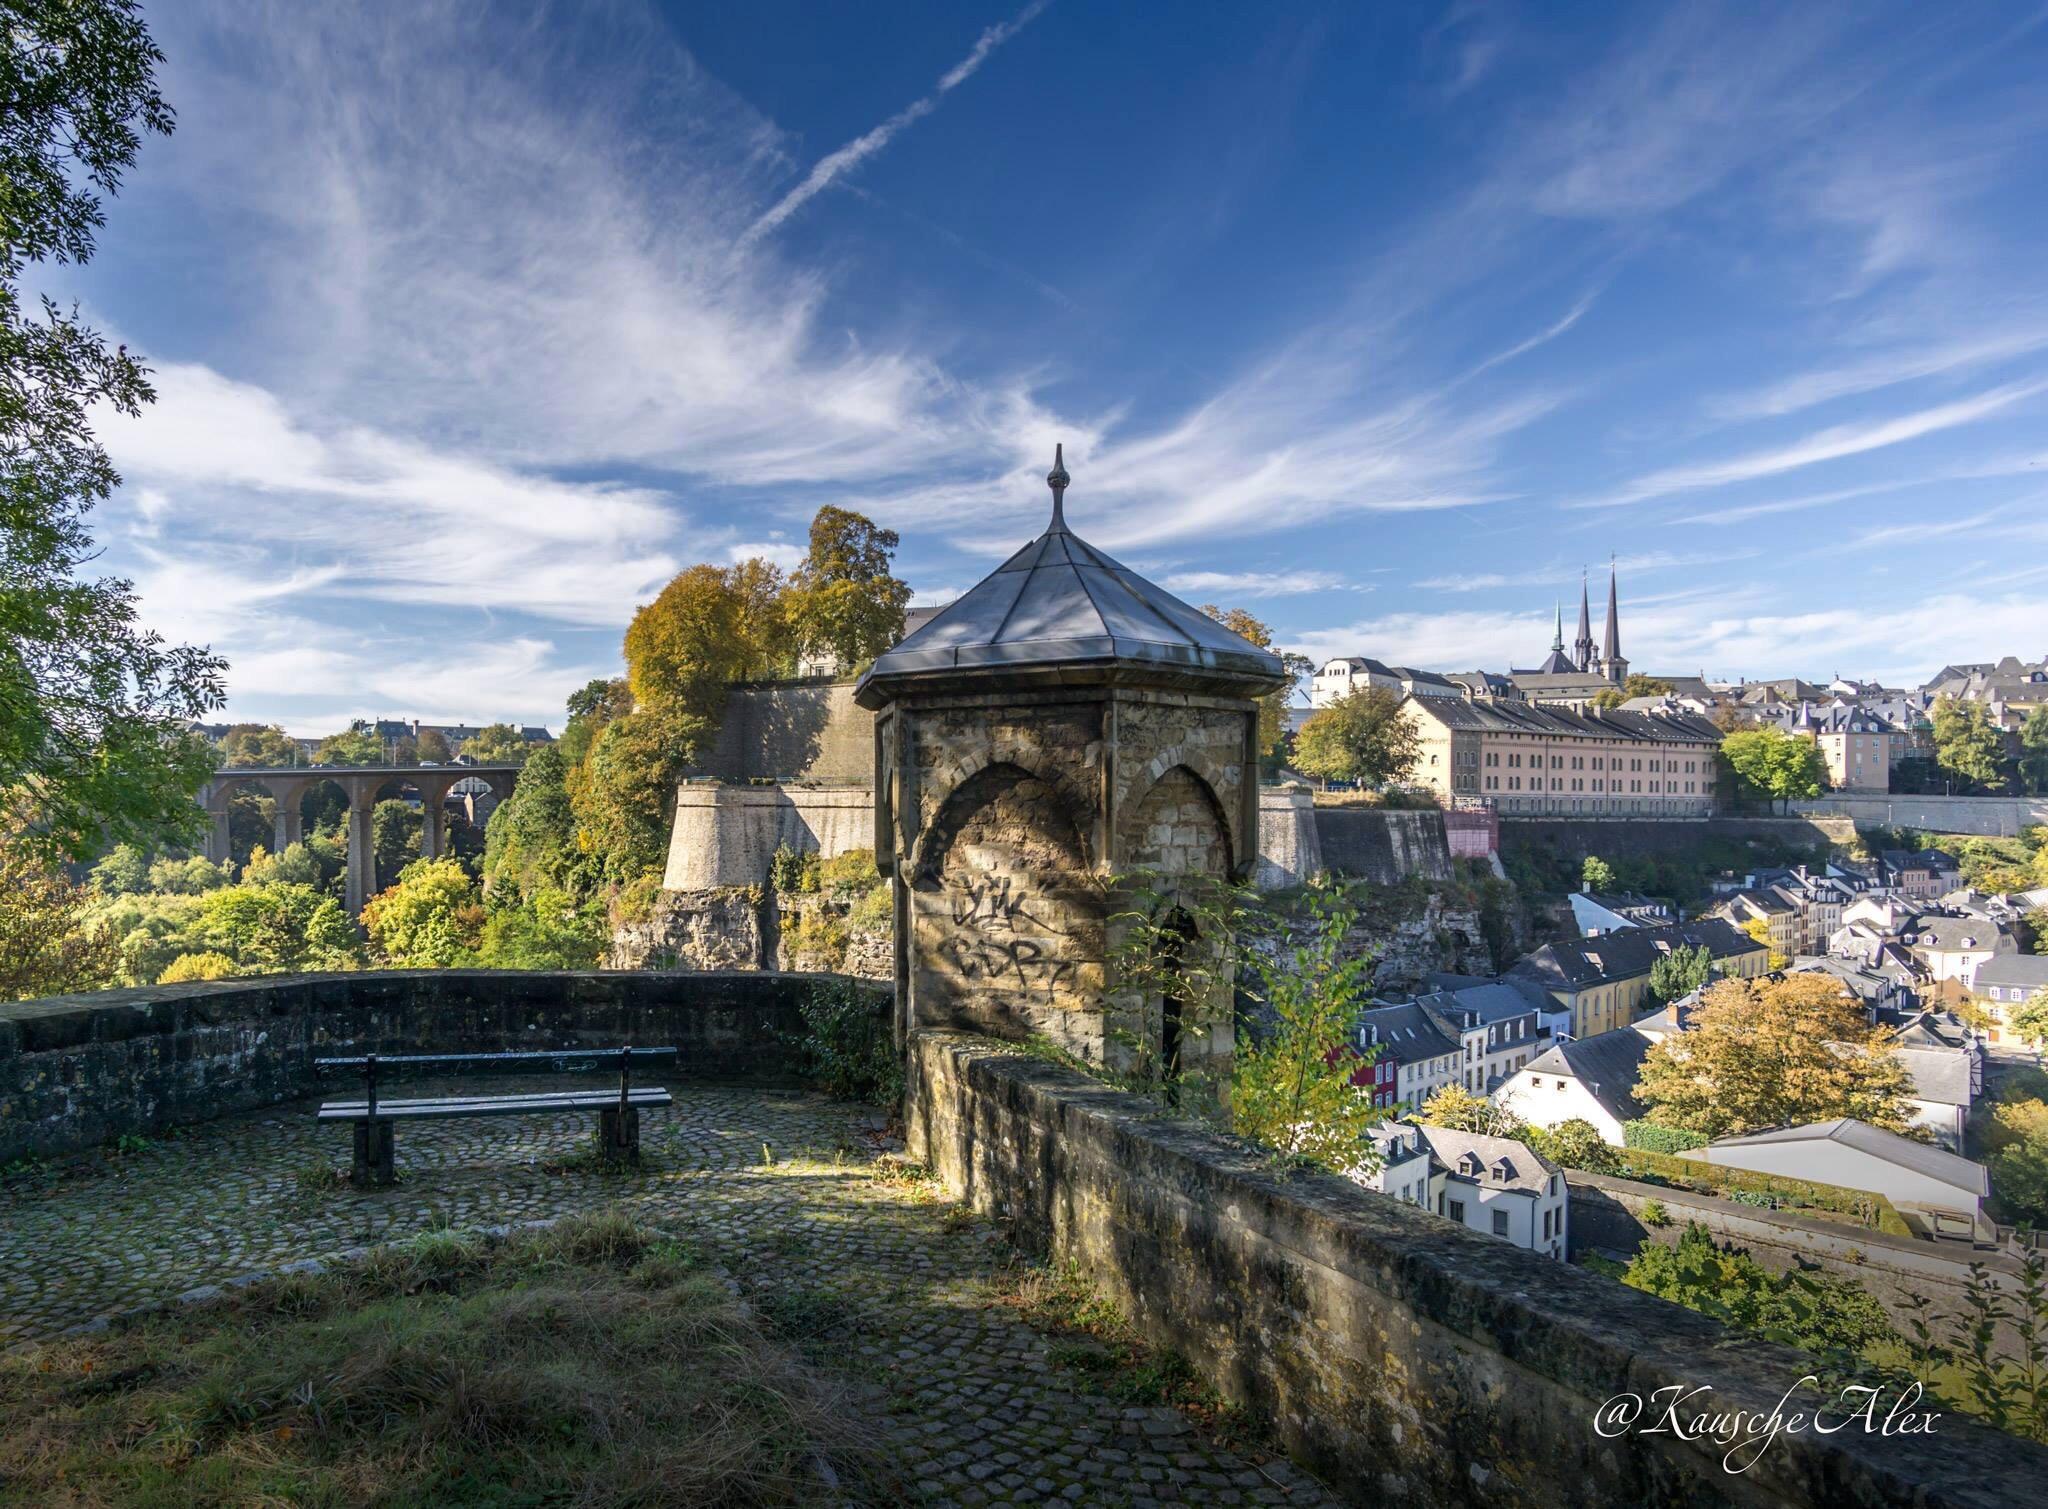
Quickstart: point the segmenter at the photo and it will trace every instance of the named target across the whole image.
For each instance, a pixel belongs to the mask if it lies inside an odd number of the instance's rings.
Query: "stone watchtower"
[[[1257,854],[1257,697],[1283,684],[1280,660],[1107,557],[1067,529],[1062,510],[1068,476],[1056,453],[1050,526],[975,587],[875,662],[856,688],[860,704],[876,711],[876,850],[879,869],[895,880],[898,1031],[951,1026],[1019,1039],[1038,1032],[1089,1061],[1117,1066],[1131,1051],[1110,1029],[1103,987],[1113,878],[1143,871],[1159,875],[1169,896],[1177,877],[1248,879]],[[1139,1006],[1138,1026],[1168,1065],[1178,1060],[1176,1003],[1156,1000]],[[1189,1053],[1229,1055],[1228,1021]]]

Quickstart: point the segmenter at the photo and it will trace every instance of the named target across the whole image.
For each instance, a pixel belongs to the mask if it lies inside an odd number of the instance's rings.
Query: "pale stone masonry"
[[[1707,817],[1715,806],[1716,755],[1722,735],[1714,723],[1690,714],[1585,710],[1507,701],[1410,697],[1402,707],[1421,737],[1420,757],[1412,778],[1448,800],[1486,800],[1504,815],[1670,818]]]
[[[1282,684],[1279,661],[1110,559],[1069,532],[1063,517],[1064,468],[1054,465],[1054,515],[1048,530],[876,662],[858,686],[859,703],[875,711],[877,865],[896,882],[898,1010],[901,1030],[958,1027],[1015,1039],[1041,1036],[1093,1063],[1125,1064],[1153,1052],[1166,1064],[1222,1066],[1232,1049],[1229,1001],[1105,1000],[1106,966],[1119,882],[1148,871],[1170,904],[1199,882],[1250,879],[1258,857],[1257,696]],[[1199,938],[1192,908],[1177,913],[1191,947],[1220,947],[1225,940]]]

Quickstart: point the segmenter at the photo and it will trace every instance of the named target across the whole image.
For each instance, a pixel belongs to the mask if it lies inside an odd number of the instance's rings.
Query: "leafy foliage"
[[[2033,794],[2048,794],[2048,703],[2032,709],[2019,730],[2019,771],[2026,789]]]
[[[819,509],[810,526],[808,553],[789,585],[785,607],[788,621],[805,653],[832,655],[844,675],[857,673],[901,637],[911,593],[908,585],[892,574],[891,561],[900,537],[857,513],[828,505]]]
[[[1689,1223],[1674,1245],[1647,1242],[1631,1261],[1622,1280],[1630,1286],[1721,1319],[1725,1323],[1811,1352],[1852,1356],[1897,1335],[1881,1303],[1848,1280],[1819,1275],[1773,1273],[1742,1252],[1718,1247],[1705,1227]]]
[[[235,961],[227,955],[212,951],[181,954],[164,969],[156,983],[163,984],[209,981],[232,977],[236,972]]]
[[[544,886],[515,903],[491,908],[481,930],[475,962],[486,967],[513,969],[587,969],[597,966],[604,953],[608,939],[601,907],[589,902],[579,903],[569,892]]]
[[[2004,749],[2002,737],[1982,703],[1944,696],[1937,699],[1931,713],[1936,764],[1943,774],[1965,790],[1995,790],[2004,784]]]
[[[1827,784],[1826,762],[1816,741],[1768,725],[1727,733],[1720,748],[1721,759],[1733,775],[1740,795],[1774,801],[1816,798]]]
[[[1654,1123],[1716,1138],[1776,1126],[1850,1117],[1898,1132],[1910,1125],[1909,1084],[1888,1030],[1871,1030],[1851,998],[1831,976],[1797,975],[1756,981],[1725,980],[1707,990],[1692,1030],[1662,1038],[1647,1053],[1636,1091]]]
[[[23,312],[20,283],[31,263],[87,263],[103,220],[101,195],[115,193],[146,132],[169,134],[174,117],[157,90],[154,70],[163,60],[130,0],[28,0],[9,5],[0,45],[0,292],[0,809],[19,830],[14,841],[52,855],[82,860],[111,841],[153,842],[195,834],[201,819],[190,797],[213,767],[213,752],[186,724],[222,705],[224,661],[199,648],[172,646],[140,627],[130,582],[80,577],[97,553],[85,517],[120,481],[90,426],[94,406],[132,416],[155,397],[142,365],[46,297],[35,316]]]
[[[1328,779],[1351,780],[1378,785],[1404,780],[1414,769],[1420,756],[1421,736],[1412,719],[1402,712],[1402,694],[1386,688],[1372,687],[1355,691],[1310,716],[1296,737],[1293,762],[1303,773]]]
[[[806,1028],[795,1045],[803,1056],[806,1076],[834,1097],[893,1107],[900,1100],[903,1087],[902,1065],[886,1014],[878,1010],[876,994],[845,980],[814,985],[799,1007]]]
[[[346,730],[323,738],[315,751],[314,763],[324,766],[345,767],[374,766],[384,762],[385,754],[383,743],[367,725],[359,721]]]
[[[1358,910],[1340,888],[1315,886],[1303,893],[1300,910],[1307,928],[1284,934],[1258,915],[1245,914],[1247,942],[1237,960],[1249,977],[1246,993],[1262,1005],[1270,1022],[1263,1033],[1236,1042],[1230,1104],[1235,1131],[1286,1156],[1307,1159],[1346,1174],[1371,1168],[1377,1156],[1368,1132],[1388,1115],[1354,1085],[1354,1075],[1378,1054],[1359,1052],[1352,1040],[1353,1025],[1371,993],[1372,952],[1357,949],[1352,938]]]
[[[112,981],[119,965],[114,942],[103,927],[86,925],[94,894],[50,865],[42,852],[12,835],[0,835],[0,1001],[15,1001],[94,988]]]
[[[1521,1138],[1525,1129],[1519,1118],[1484,1095],[1477,1095],[1457,1084],[1442,1087],[1433,1093],[1418,1112],[1417,1119],[1424,1124],[1470,1133],[1513,1138]]]
[[[290,767],[299,763],[297,743],[276,726],[250,723],[232,725],[220,741],[219,750],[222,766],[226,768],[275,768]]]
[[[1611,893],[1616,889],[1617,879],[1613,866],[1599,856],[1588,854],[1583,864],[1581,873],[1582,885],[1589,891],[1597,893]]]
[[[1671,1155],[1707,1145],[1711,1139],[1703,1134],[1675,1127],[1668,1127],[1646,1120],[1636,1119],[1622,1123],[1624,1147]]]
[[[401,968],[450,967],[470,961],[479,945],[486,918],[476,886],[459,863],[451,859],[417,860],[405,867],[396,884],[374,897],[364,906],[363,923],[374,949],[382,959]]]
[[[479,765],[521,765],[526,761],[533,746],[528,744],[518,729],[509,723],[500,722],[486,725],[464,742],[461,752],[465,758]]]
[[[1704,945],[1679,948],[1653,962],[1647,987],[1651,999],[1666,1004],[1681,999],[1706,986],[1715,974],[1712,952]]]
[[[1571,1118],[1550,1129],[1528,1128],[1518,1135],[1535,1150],[1563,1167],[1601,1174],[1617,1173],[1620,1168],[1620,1161],[1615,1151],[1602,1137],[1598,1129],[1589,1122],[1579,1118]]]
[[[299,973],[359,967],[362,955],[357,931],[335,899],[303,885],[283,883],[270,885],[237,885],[218,888],[199,899],[195,932],[206,951],[223,953],[235,961],[237,974]]]
[[[1285,717],[1292,694],[1302,677],[1314,672],[1314,662],[1305,656],[1276,649],[1288,679],[1281,687],[1259,699],[1258,747],[1262,763],[1270,767],[1277,764],[1285,752],[1286,740]],[[1211,604],[1203,604],[1199,611],[1260,648],[1275,649],[1271,630],[1263,621],[1241,608],[1224,609]]]
[[[2048,1227],[2048,1102],[2036,1097],[2004,1098],[1994,1106],[1987,1141],[1993,1187],[2000,1201],[2014,1215],[2037,1228]]]

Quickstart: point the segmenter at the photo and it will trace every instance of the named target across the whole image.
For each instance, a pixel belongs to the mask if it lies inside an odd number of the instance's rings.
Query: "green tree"
[[[1693,947],[1680,947],[1652,962],[1647,991],[1655,1001],[1665,1004],[1681,999],[1706,986],[1714,975],[1712,953],[1704,944]]]
[[[1620,1168],[1620,1161],[1615,1151],[1591,1123],[1579,1118],[1571,1118],[1548,1130],[1530,1127],[1517,1134],[1537,1151],[1561,1166],[1594,1173],[1617,1173]]]
[[[584,857],[578,847],[576,815],[566,788],[566,764],[559,749],[543,746],[530,757],[510,798],[496,807],[487,826],[483,878],[485,892],[494,903],[521,904],[545,890],[576,891]]]
[[[213,751],[188,725],[222,705],[224,662],[204,650],[169,644],[141,627],[130,582],[81,576],[98,554],[85,519],[120,481],[90,425],[94,407],[132,416],[155,397],[141,364],[45,296],[33,313],[24,310],[21,283],[33,263],[85,264],[93,255],[104,206],[137,156],[142,133],[168,134],[174,121],[154,82],[161,55],[130,0],[9,0],[0,37],[0,450],[0,808],[23,845],[81,861],[110,842],[156,843],[195,835],[203,818],[190,798],[213,769]]]
[[[1398,782],[1413,772],[1421,753],[1421,737],[1412,719],[1402,710],[1403,695],[1386,688],[1370,687],[1353,692],[1310,716],[1296,737],[1293,762],[1302,772],[1327,779],[1352,780],[1375,786]]]
[[[1903,1132],[1911,1122],[1910,1084],[1888,1030],[1873,1030],[1837,980],[1821,975],[1796,975],[1780,979],[1723,981],[1708,989],[1690,1030],[1660,1039],[1647,1053],[1635,1092],[1653,1123],[1715,1138],[1775,1127],[1848,1117]]]
[[[1471,1133],[1514,1138],[1521,1136],[1525,1130],[1521,1120],[1484,1095],[1478,1095],[1454,1084],[1442,1087],[1433,1093],[1416,1115],[1423,1124]]]
[[[223,768],[273,768],[290,767],[300,763],[298,745],[276,726],[241,722],[232,726],[222,738],[218,747]]]
[[[1761,796],[1770,802],[1817,798],[1828,780],[1824,757],[1814,739],[1793,735],[1773,726],[1767,725],[1726,734],[1721,745],[1720,755],[1744,794]]]
[[[523,737],[518,728],[509,723],[501,722],[485,726],[463,744],[461,753],[467,759],[479,765],[523,765],[533,747]]]
[[[786,605],[787,619],[804,653],[834,656],[842,675],[856,674],[902,637],[905,611],[912,596],[908,585],[891,573],[892,556],[899,542],[897,532],[879,527],[860,514],[828,505],[819,509],[810,526],[808,552],[789,585]]]
[[[161,984],[217,980],[232,977],[237,971],[235,961],[226,955],[216,952],[182,953],[163,969],[156,983]]]
[[[599,964],[609,940],[601,911],[590,903],[582,903],[565,891],[544,886],[519,902],[491,910],[481,932],[477,962],[486,967],[513,969],[589,969]]]
[[[1984,704],[1945,696],[1938,698],[1931,713],[1936,762],[1942,773],[1965,790],[1987,790],[2003,785],[2004,745],[1999,731],[1991,722]]]
[[[1583,889],[1597,893],[1611,893],[1617,889],[1618,882],[1615,870],[1608,862],[1596,855],[1587,855],[1582,865],[1581,878]]]
[[[457,861],[420,859],[405,867],[396,884],[380,893],[365,906],[363,923],[375,952],[384,961],[401,968],[432,968],[456,966],[472,961],[485,925],[485,913],[474,883]]]
[[[382,743],[367,725],[358,720],[347,730],[322,739],[314,755],[314,763],[324,766],[345,767],[377,766],[384,763],[385,751]]]
[[[120,965],[116,942],[104,926],[94,925],[91,914],[96,892],[73,882],[50,864],[44,852],[12,835],[0,835],[0,1001],[16,1001],[91,989],[113,981]]]
[[[1353,1076],[1377,1055],[1361,1055],[1352,1042],[1353,1022],[1370,996],[1373,955],[1356,947],[1351,936],[1359,918],[1355,904],[1338,888],[1316,886],[1304,893],[1297,929],[1266,928],[1264,938],[1244,938],[1238,952],[1249,995],[1263,1006],[1267,1030],[1236,1042],[1229,1107],[1236,1132],[1285,1155],[1308,1159],[1344,1173],[1368,1170],[1377,1164],[1369,1130],[1389,1114],[1355,1086]]]
[[[421,851],[423,814],[402,799],[391,798],[378,801],[372,810],[371,833],[375,870],[379,888],[391,882]]]
[[[2048,794],[2048,702],[2031,709],[2019,732],[2020,755],[2019,768],[2027,791],[2036,794]]]
[[[149,867],[149,890],[176,895],[197,895],[228,885],[234,879],[227,863],[216,864],[199,855],[181,859],[167,858],[158,860]]]
[[[117,844],[90,871],[90,883],[103,895],[112,896],[142,892],[149,888],[149,863],[146,855],[132,844]]]
[[[231,885],[207,893],[199,902],[196,932],[204,950],[225,954],[235,961],[237,974],[297,973],[354,968],[361,962],[361,947],[354,927],[334,899],[299,884]]]
[[[1629,1286],[1718,1318],[1730,1326],[1762,1334],[1812,1352],[1846,1356],[1898,1337],[1881,1303],[1848,1280],[1805,1274],[1776,1274],[1739,1250],[1719,1248],[1706,1228],[1690,1223],[1672,1246],[1650,1241],[1638,1251],[1623,1277]]]
[[[2036,992],[2010,1016],[2010,1025],[2016,1034],[2038,1051],[2048,1040],[2048,988]]]
[[[1621,687],[1607,688],[1595,694],[1591,701],[1594,706],[1604,709],[1617,708],[1630,699],[1642,697],[1657,697],[1670,694],[1674,689],[1672,683],[1640,673],[1630,673]]]
[[[587,756],[565,779],[577,825],[579,850],[590,855],[600,878],[622,884],[663,868],[668,847],[668,816],[675,789],[674,767],[658,727],[644,714],[637,712],[610,722],[596,738]]]
[[[2016,1216],[2037,1228],[2048,1226],[2048,1102],[2030,1097],[2003,1100],[1995,1105],[1987,1139],[1993,1187],[1999,1199]]]
[[[242,871],[241,882],[248,885],[297,884],[321,891],[328,889],[332,876],[305,841],[292,843],[275,856],[259,848]]]
[[[414,742],[414,752],[418,762],[424,764],[445,765],[453,760],[453,751],[445,735],[436,730],[428,729],[420,731]]]

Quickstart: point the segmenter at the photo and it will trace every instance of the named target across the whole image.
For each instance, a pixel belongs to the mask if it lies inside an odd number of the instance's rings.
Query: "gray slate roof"
[[[1630,1026],[1557,1044],[1526,1064],[1524,1072],[1577,1078],[1599,1104],[1619,1121],[1639,1119],[1644,1111],[1633,1095],[1651,1041]]]
[[[1415,707],[1448,727],[1562,737],[1628,738],[1661,743],[1719,743],[1723,732],[1709,720],[1689,713],[1647,713],[1622,710],[1575,712],[1556,705],[1501,701],[1475,702],[1458,699],[1413,699]]]
[[[1989,1194],[1988,1174],[1983,1166],[1929,1144],[1925,1144],[1854,1119],[1837,1119],[1717,1140],[1707,1148],[1691,1150],[1679,1156],[1699,1158],[1714,1150],[1765,1144],[1831,1141],[1979,1196]]]
[[[1068,530],[1058,502],[1048,528],[982,581],[877,659],[858,684],[856,699],[871,709],[888,703],[892,684],[975,668],[997,671],[1105,670],[1118,664],[1200,675],[1204,680],[1241,683],[1244,690],[1264,692],[1280,685],[1285,675],[1278,655],[1254,645],[1104,554]],[[1056,475],[1063,490],[1066,475],[1056,465]]]
[[[1546,945],[1514,964],[1508,974],[1538,981],[1549,989],[1575,989],[1646,975],[1657,960],[1679,949],[1704,946],[1715,961],[1761,952],[1766,948],[1721,918],[1706,918],[1692,923],[1615,930],[1596,937]]]
[[[1458,1044],[1443,1035],[1419,1005],[1411,1003],[1374,1008],[1361,1012],[1358,1017],[1363,1046],[1383,1045],[1388,1059],[1399,1064],[1420,1063],[1433,1058],[1457,1055],[1460,1051]]]
[[[2048,989],[2048,955],[2025,955],[2012,952],[1999,954],[1977,965],[1973,975],[1973,986],[1978,989],[1990,986]]]
[[[1954,1106],[1968,1106],[1971,1102],[1971,1056],[1966,1052],[1944,1048],[1900,1046],[1894,1050],[1906,1070],[1912,1085],[1911,1097],[1924,1101]]]
[[[1512,1139],[1424,1125],[1417,1127],[1428,1148],[1454,1177],[1489,1188],[1510,1189],[1541,1195],[1558,1167],[1522,1142]],[[1476,1174],[1464,1163],[1467,1154],[1475,1156],[1480,1166]]]

